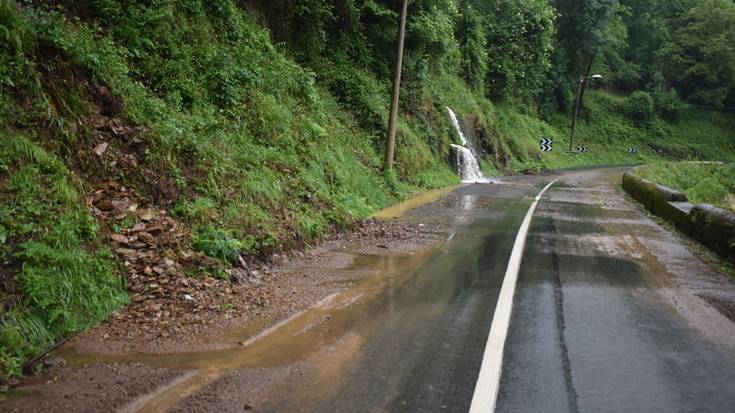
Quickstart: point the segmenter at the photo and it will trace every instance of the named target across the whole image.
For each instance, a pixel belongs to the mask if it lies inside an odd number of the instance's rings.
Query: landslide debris
[[[166,210],[157,208],[130,188],[109,180],[105,186],[93,192],[87,199],[87,205],[106,231],[111,248],[123,266],[131,303],[111,316],[104,324],[105,338],[119,339],[135,335],[136,330],[144,332],[144,338],[152,339],[195,333],[201,326],[213,323],[217,318],[229,312],[246,310],[250,306],[262,306],[268,298],[267,294],[258,287],[260,273],[248,267],[245,260],[241,259],[242,268],[227,268],[223,263],[192,250],[190,229],[170,216]]]

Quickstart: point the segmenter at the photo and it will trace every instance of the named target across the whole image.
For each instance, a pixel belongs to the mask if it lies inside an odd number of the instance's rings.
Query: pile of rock
[[[100,222],[109,239],[111,248],[123,264],[132,304],[114,314],[114,328],[108,335],[131,335],[136,328],[144,328],[147,333],[167,338],[187,325],[207,324],[218,314],[251,305],[262,306],[268,298],[268,292],[246,283],[252,276],[254,270],[223,268],[223,264],[200,253],[192,251],[190,247],[190,231],[162,210],[146,206],[142,198],[136,196],[133,190],[109,181],[105,188],[96,191],[89,197],[88,202],[93,214]],[[243,279],[241,284],[233,285],[228,278],[228,273]],[[221,278],[214,278],[213,274],[223,274]]]
[[[437,235],[440,231],[439,226],[432,225],[418,224],[404,221],[388,220],[366,219],[358,222],[354,231],[350,232],[336,234],[333,239],[346,241],[353,240],[368,240],[372,239],[377,243],[387,243],[391,241],[412,240],[427,240],[432,242],[437,239]]]

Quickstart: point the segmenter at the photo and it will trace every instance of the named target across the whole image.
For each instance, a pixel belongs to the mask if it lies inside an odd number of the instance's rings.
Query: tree
[[[735,3],[729,0],[701,0],[680,18],[681,26],[677,29],[672,41],[666,44],[659,55],[667,62],[665,74],[688,100],[720,107],[734,104],[735,100]]]
[[[464,9],[471,4],[481,15],[484,28],[487,38],[487,46],[489,58],[488,70],[485,81],[489,95],[497,99],[517,98],[529,100],[539,93],[551,67],[550,59],[553,48],[555,15],[554,10],[547,0],[499,0],[490,2],[485,0],[467,0]]]
[[[672,9],[669,1],[655,0],[621,0],[621,4],[625,7],[625,24],[627,32],[627,46],[623,52],[620,62],[612,67],[611,77],[618,88],[627,91],[639,89],[653,89],[659,86],[662,80],[662,69],[660,60],[658,56],[661,49],[670,39],[667,17]]]
[[[559,48],[565,52],[568,64],[567,73],[579,73],[580,68],[588,66],[591,59],[614,39],[610,30],[610,26],[618,9],[618,0],[555,0],[554,5],[559,13],[557,24],[558,35],[557,39]]]
[[[553,60],[555,65],[553,77],[559,80],[556,84],[548,85],[553,89],[546,92],[555,97],[558,109],[567,110],[572,100],[573,93],[580,76],[589,76],[597,55],[612,45],[620,45],[621,39],[621,31],[615,29],[620,27],[614,24],[620,21],[615,19],[616,13],[620,11],[618,0],[555,0],[553,3],[559,14],[557,21],[557,32],[555,53]],[[584,96],[585,87],[588,83],[584,82],[579,96]]]
[[[484,82],[488,67],[487,39],[480,15],[470,5],[464,12],[460,18],[457,27],[457,36],[460,44],[461,58],[461,62],[460,71],[466,82],[476,90],[480,91],[484,91]]]

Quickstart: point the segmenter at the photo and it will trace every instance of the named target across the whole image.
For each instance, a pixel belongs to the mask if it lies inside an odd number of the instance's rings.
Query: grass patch
[[[21,375],[20,365],[28,357],[49,346],[59,339],[98,323],[128,300],[123,281],[109,251],[98,244],[96,223],[87,210],[71,175],[62,162],[30,139],[21,135],[3,135],[0,144],[0,257],[5,268],[2,272],[4,287],[0,293],[6,304],[0,317],[0,376]],[[12,303],[10,310],[6,311],[8,303]]]
[[[686,193],[691,203],[706,203],[735,212],[735,164],[698,163],[684,162],[657,162],[637,168],[636,174],[644,178]]]

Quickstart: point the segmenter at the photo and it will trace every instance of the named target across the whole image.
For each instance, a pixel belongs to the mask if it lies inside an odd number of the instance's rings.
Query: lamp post
[[[569,151],[572,151],[574,136],[575,136],[577,119],[581,103],[583,87],[586,82],[591,79],[593,80],[602,79],[602,75],[596,74],[588,77],[581,76],[579,81],[574,112],[571,125],[571,133],[569,145]]]

